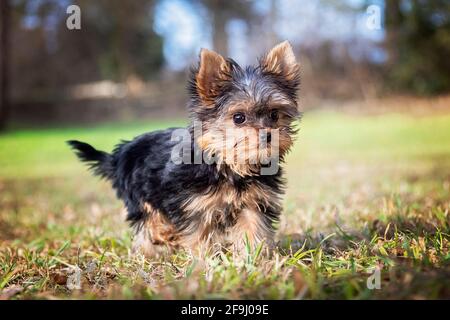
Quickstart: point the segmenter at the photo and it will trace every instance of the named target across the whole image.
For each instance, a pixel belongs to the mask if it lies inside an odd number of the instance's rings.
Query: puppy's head
[[[300,80],[299,67],[289,43],[285,41],[276,46],[260,59],[258,65],[242,68],[235,62],[207,49],[201,49],[199,65],[192,72],[189,86],[191,97],[190,111],[192,120],[202,124],[202,135],[197,142],[202,149],[216,156],[217,160],[222,163],[226,163],[240,175],[250,174],[276,152],[281,159],[291,146],[295,132],[293,122],[299,115],[297,101],[297,93]]]

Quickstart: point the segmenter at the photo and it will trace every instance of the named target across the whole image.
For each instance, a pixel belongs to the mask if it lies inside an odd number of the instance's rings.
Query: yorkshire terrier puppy
[[[174,128],[148,133],[118,144],[111,154],[97,150],[88,144],[77,141],[68,141],[82,162],[87,162],[96,174],[111,181],[118,197],[123,200],[128,213],[127,217],[135,231],[134,249],[150,256],[159,253],[162,248],[176,249],[180,248],[191,249],[206,248],[214,244],[231,245],[239,249],[248,241],[253,245],[263,242],[271,245],[282,208],[280,204],[284,183],[278,163],[282,163],[293,142],[296,131],[295,121],[300,115],[297,104],[297,93],[299,85],[299,68],[289,42],[285,41],[276,46],[260,59],[258,65],[242,68],[234,61],[209,50],[201,49],[199,65],[192,70],[189,83],[190,101],[188,105],[191,121],[187,128]]]

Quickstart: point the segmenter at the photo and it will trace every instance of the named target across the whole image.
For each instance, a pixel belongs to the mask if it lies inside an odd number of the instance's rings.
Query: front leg
[[[255,246],[264,241],[269,247],[273,246],[275,229],[273,226],[274,219],[268,214],[267,210],[262,211],[257,209],[253,209],[245,208],[238,214],[236,223],[232,228],[230,232],[230,237],[235,249],[240,250],[245,248],[246,237],[250,244],[251,248],[255,249]]]

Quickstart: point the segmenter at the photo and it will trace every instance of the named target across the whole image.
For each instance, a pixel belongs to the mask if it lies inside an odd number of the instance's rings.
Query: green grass
[[[252,247],[239,257],[230,252],[212,255],[200,260],[185,252],[153,260],[134,256],[130,254],[131,234],[124,220],[123,208],[108,184],[91,176],[83,165],[79,163],[64,142],[70,138],[89,142],[108,151],[121,139],[129,139],[143,132],[171,126],[184,125],[185,121],[113,124],[90,128],[69,128],[13,131],[0,136],[0,298],[188,298],[236,298],[305,299],[426,298],[450,298],[450,115],[411,116],[391,113],[374,116],[345,114],[336,112],[311,112],[304,115],[295,147],[286,163],[288,186],[284,202],[284,211],[277,236],[280,243],[278,251],[270,256]],[[366,282],[374,266],[380,269],[381,289],[368,290]],[[71,287],[78,275],[80,279],[80,288]]]

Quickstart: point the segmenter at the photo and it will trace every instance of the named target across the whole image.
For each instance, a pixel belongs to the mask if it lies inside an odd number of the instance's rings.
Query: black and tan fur
[[[135,231],[134,248],[149,256],[157,254],[163,249],[205,249],[216,243],[223,245],[232,244],[241,249],[246,237],[253,244],[261,242],[272,243],[276,226],[282,209],[280,204],[283,187],[282,168],[271,175],[260,175],[261,160],[272,157],[269,148],[261,150],[252,143],[260,139],[259,130],[276,133],[279,137],[279,161],[283,162],[285,155],[291,147],[295,133],[294,122],[299,116],[297,105],[297,92],[299,84],[299,67],[288,42],[282,42],[261,58],[258,65],[243,69],[233,60],[224,58],[213,51],[202,49],[198,67],[192,70],[189,84],[190,100],[189,107],[192,123],[187,129],[193,134],[193,122],[201,123],[202,133],[198,138],[191,134],[192,160],[199,150],[206,158],[215,161],[177,164],[171,160],[171,152],[177,143],[170,138],[177,128],[143,134],[130,141],[119,144],[110,154],[97,150],[84,142],[68,141],[82,161],[88,162],[97,174],[111,181],[118,197],[123,200],[128,212],[128,218]],[[222,143],[228,128],[234,137],[233,143]],[[235,122],[236,113],[244,114],[245,122],[239,125]],[[233,161],[243,154],[245,158],[240,164]],[[233,154],[234,150],[246,150],[238,153]]]

